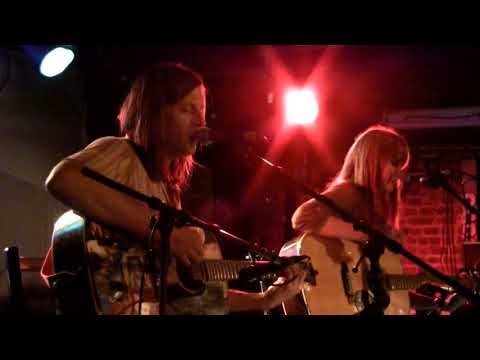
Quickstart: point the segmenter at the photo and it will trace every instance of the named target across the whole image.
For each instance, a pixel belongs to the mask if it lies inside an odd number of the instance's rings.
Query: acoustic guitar
[[[307,233],[286,243],[280,251],[280,256],[290,256],[309,255],[312,265],[318,272],[316,284],[305,289],[294,298],[282,304],[283,312],[288,315],[352,315],[360,313],[365,308],[365,302],[363,296],[367,295],[371,301],[373,294],[367,291],[366,275],[368,260],[364,260],[359,266],[359,270],[356,274],[352,270],[361,256],[360,241],[348,241],[335,238],[327,238]],[[390,297],[390,303],[383,313],[387,315],[403,315],[409,313],[409,299],[408,290],[418,287],[425,281],[439,281],[430,275],[403,275],[398,255],[395,255],[386,249],[380,259],[383,275],[383,284]]]
[[[138,314],[138,286],[143,275],[145,251],[128,241],[121,233],[87,220],[71,211],[67,211],[55,224],[52,239],[52,248],[53,266],[55,274],[48,279],[56,293],[60,313],[65,314]],[[253,266],[251,261],[223,260],[217,241],[208,241],[208,236],[204,248],[204,261],[187,268],[172,257],[169,266],[167,281],[167,314],[226,314],[227,281],[238,280],[242,270]],[[146,276],[145,281],[144,302],[151,303],[155,301],[155,290],[160,284]],[[312,268],[306,280],[315,284],[314,272]],[[274,274],[267,274],[270,280],[275,281]],[[261,265],[263,261],[257,261],[255,265]]]

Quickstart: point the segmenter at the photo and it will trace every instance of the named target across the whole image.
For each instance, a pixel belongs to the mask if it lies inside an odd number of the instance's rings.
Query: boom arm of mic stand
[[[160,211],[161,213],[168,214],[168,218],[174,218],[174,225],[181,226],[188,224],[200,227],[222,237],[239,242],[246,246],[250,251],[268,260],[274,260],[277,256],[267,250],[268,249],[261,248],[256,244],[254,244],[226,231],[216,224],[212,224],[190,214],[183,210],[180,210],[165,204],[159,199],[153,196],[149,197],[128,187],[98,173],[87,167],[83,167],[81,171],[83,175],[114,189],[134,198],[144,202],[151,208]]]
[[[408,251],[399,243],[391,239],[387,236],[368,225],[364,221],[360,221],[339,207],[331,200],[315,191],[307,185],[297,180],[285,172],[283,168],[255,154],[253,154],[256,159],[273,169],[285,179],[308,195],[320,202],[325,204],[335,211],[345,222],[352,223],[355,230],[363,232],[371,238],[375,238],[382,242],[385,247],[394,253],[400,254],[412,262],[433,275],[446,284],[452,287],[459,294],[465,297],[474,304],[480,306],[480,297],[464,286],[457,281],[445,275],[432,267]]]

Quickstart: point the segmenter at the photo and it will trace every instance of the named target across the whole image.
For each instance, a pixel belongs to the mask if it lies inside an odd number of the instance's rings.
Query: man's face
[[[200,127],[206,127],[206,122],[205,117],[206,109],[205,90],[203,86],[198,86],[189,93],[174,105],[168,105],[165,114],[165,145],[166,149],[171,155],[178,156],[182,156],[191,155],[195,153],[198,141],[191,135]]]

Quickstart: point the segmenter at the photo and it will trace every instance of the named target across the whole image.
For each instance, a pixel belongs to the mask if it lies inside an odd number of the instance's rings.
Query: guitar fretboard
[[[194,266],[192,270],[192,273],[195,280],[210,281],[225,281],[236,280],[239,278],[239,274],[241,270],[248,267],[253,264],[249,261],[221,260],[206,260],[201,263]],[[258,260],[257,264],[262,262]]]
[[[412,275],[389,274],[386,278],[386,286],[388,290],[404,290],[413,289],[419,287],[423,282],[428,281],[438,281],[436,278],[428,274]]]

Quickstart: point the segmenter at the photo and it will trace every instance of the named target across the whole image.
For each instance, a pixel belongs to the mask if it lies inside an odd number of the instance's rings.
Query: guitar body
[[[317,272],[316,285],[306,288],[295,298],[283,303],[284,313],[288,315],[349,315],[358,314],[363,308],[362,294],[367,295],[366,273],[367,267],[367,259],[362,262],[357,273],[353,273],[352,269],[361,257],[359,243],[352,241],[343,241],[339,239],[322,237],[311,234],[305,234],[302,236],[294,239],[284,245],[280,252],[280,256],[293,256],[306,255],[310,257],[312,265]],[[384,312],[388,315],[395,315],[408,314],[409,308],[409,298],[408,291],[400,291],[390,292],[390,304]],[[385,274],[401,274],[402,270],[399,257],[386,250],[379,262]]]
[[[56,223],[54,229],[52,237],[53,270],[56,274],[49,279],[51,285],[54,290],[57,299],[58,309],[61,314],[77,314],[94,315],[100,312],[98,299],[94,284],[94,280],[88,260],[87,249],[83,240],[85,237],[85,223],[84,219],[69,211],[62,216]]]
[[[125,241],[114,232],[88,221],[69,210],[56,222],[52,237],[53,266],[55,274],[51,280],[57,299],[59,311],[63,314],[95,314],[99,315],[122,314],[138,314],[138,292],[143,270],[144,251]],[[227,291],[227,281],[202,281],[194,278],[188,269],[171,259],[169,266],[167,282],[167,314],[226,314],[225,302]],[[151,275],[146,273],[142,313],[158,313],[158,307]],[[208,241],[204,246],[204,259],[221,260],[221,252],[216,241]]]

